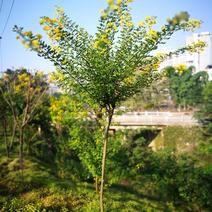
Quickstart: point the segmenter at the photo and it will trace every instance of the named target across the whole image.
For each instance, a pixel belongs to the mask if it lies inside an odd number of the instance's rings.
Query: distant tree
[[[45,76],[40,72],[36,72],[35,75],[30,74],[26,69],[16,70],[17,71],[8,70],[4,75],[4,77],[1,82],[2,86],[0,87],[0,91],[3,98],[5,102],[8,106],[12,114],[14,122],[13,126],[16,126],[19,134],[19,152],[20,168],[23,169],[23,163],[24,155],[23,157],[24,136],[25,130],[30,121],[32,120],[36,113],[36,111],[39,105],[42,104],[43,97],[45,93],[48,88],[47,84],[45,81]]]
[[[200,21],[194,20],[189,20],[188,15],[184,16],[169,24],[165,24],[159,31],[154,30],[153,26],[156,22],[156,17],[147,16],[144,21],[140,22],[137,26],[133,24],[130,12],[129,3],[133,0],[119,0],[116,2],[112,0],[108,0],[109,6],[104,10],[102,10],[97,33],[93,36],[89,35],[87,31],[79,26],[65,15],[63,10],[57,8],[57,17],[52,19],[48,17],[43,17],[40,23],[45,26],[43,27],[51,41],[51,45],[47,44],[41,40],[41,36],[38,34],[33,35],[31,31],[23,32],[23,28],[18,28],[16,25],[14,29],[18,34],[18,39],[21,39],[26,48],[36,51],[38,55],[47,59],[53,62],[57,68],[63,75],[62,83],[65,88],[71,88],[73,92],[86,96],[86,97],[92,105],[98,106],[99,110],[105,114],[106,120],[104,124],[104,133],[102,145],[103,146],[101,187],[100,196],[100,206],[102,212],[103,210],[103,196],[105,176],[106,154],[110,127],[115,108],[123,101],[136,93],[142,88],[150,85],[152,80],[156,78],[155,72],[160,62],[168,57],[172,55],[177,55],[187,50],[192,50],[195,48],[201,48],[205,46],[204,42],[199,42],[193,45],[182,48],[170,53],[156,56],[152,56],[152,51],[157,49],[158,45],[170,38],[174,32],[181,30],[193,30],[200,25]]]
[[[156,110],[163,108],[164,106],[168,106],[169,95],[169,84],[167,79],[163,78],[164,79],[159,79],[153,82],[152,83],[150,86],[144,89],[143,89],[135,95],[127,100],[126,102],[122,102],[124,103],[122,104],[131,110],[139,110],[154,109],[158,109]]]
[[[31,120],[28,124],[25,131],[25,142],[27,146],[27,150],[29,155],[33,155],[48,161],[52,161],[53,156],[53,152],[55,149],[54,142],[55,144],[55,128],[52,126],[50,113],[49,109],[50,105],[50,97],[49,92],[47,92],[43,95],[42,100],[42,104],[38,105],[37,109],[35,114]]]
[[[2,137],[4,141],[5,144],[6,154],[8,158],[10,154],[10,149],[12,148],[13,140],[12,138],[9,143],[9,140],[8,135],[10,130],[11,120],[11,113],[5,101],[4,100],[2,93],[0,93],[0,124],[2,131]],[[2,90],[3,88],[2,79],[0,79],[0,84]]]
[[[169,67],[165,68],[165,73],[169,80],[170,92],[172,97],[174,101],[180,108],[184,107],[185,110],[188,106],[197,107],[202,101],[202,91],[206,83],[207,83],[208,77],[207,73],[205,71],[201,71],[195,74],[193,74],[193,67],[188,68],[180,66],[181,67]]]
[[[212,81],[209,81],[204,88],[202,93],[203,99],[202,103],[200,107],[200,111],[197,114],[197,115],[202,123],[203,121],[203,125],[205,129],[205,131],[204,131],[207,136],[211,138],[212,134]]]

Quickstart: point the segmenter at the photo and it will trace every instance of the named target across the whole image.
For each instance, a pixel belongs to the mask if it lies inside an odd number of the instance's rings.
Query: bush
[[[205,172],[204,167],[196,167],[197,163],[194,159],[188,156],[176,156],[167,152],[162,152],[160,153],[156,153],[151,156],[143,169],[142,168],[140,174],[144,175],[149,178],[149,181],[154,182],[155,188],[158,195],[162,200],[167,201],[173,202],[175,206],[184,208],[184,210],[190,210],[197,211],[203,208],[206,209],[211,209],[212,199],[211,191],[212,187],[212,172]]]

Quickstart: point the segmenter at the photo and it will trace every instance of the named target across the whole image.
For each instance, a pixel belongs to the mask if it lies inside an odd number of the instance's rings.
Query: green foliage
[[[170,92],[173,99],[178,106],[184,106],[185,108],[188,106],[196,106],[201,104],[202,102],[202,93],[203,89],[207,82],[208,78],[208,74],[204,71],[193,74],[193,67],[191,67],[185,70],[181,73],[182,72],[177,72],[176,68],[172,67],[168,67],[163,71],[165,71],[167,78],[168,76],[170,87]]]
[[[78,211],[87,200],[83,195],[84,194],[77,194],[71,191],[62,191],[60,187],[60,191],[55,190],[53,187],[47,188],[49,187],[43,187],[42,189],[38,190],[34,189],[34,190],[29,192],[23,193],[19,196],[18,197],[8,198],[6,202],[3,203],[3,207],[0,209],[3,211],[9,211],[14,212],[12,211],[31,212],[36,212],[43,211],[41,212],[50,211]]]
[[[91,121],[77,121],[74,126],[70,129],[70,136],[69,147],[77,152],[79,158],[83,164],[88,170],[92,177],[101,176],[101,169],[102,147],[102,133],[98,126],[93,122]]]
[[[29,124],[34,119],[39,107],[44,101],[48,87],[48,84],[44,81],[46,81],[46,76],[41,72],[36,72],[34,75],[25,69],[21,69],[13,70],[8,70],[4,73],[2,78],[0,80],[0,94],[8,108],[10,112],[9,116],[11,123],[7,120],[4,126],[4,136],[8,158],[11,150],[13,146],[15,140],[18,136],[19,144],[19,150],[20,168],[23,168],[23,158],[24,148],[27,144],[28,153],[30,153],[30,148],[33,138],[37,137],[37,127],[41,126],[34,126]],[[8,140],[7,132],[8,128],[10,131],[10,143]],[[13,127],[6,126],[11,124]],[[28,142],[24,141],[27,137]],[[26,128],[28,129],[26,134]],[[32,133],[29,132],[32,131]]]
[[[55,180],[55,178],[49,174],[49,169],[45,167],[45,165],[41,163],[37,163],[36,161],[27,160],[25,161],[25,165],[23,173],[19,170],[19,160],[17,159],[8,159],[2,163],[1,166],[2,168],[0,172],[2,177],[0,181],[0,189],[11,194],[15,194],[41,187]]]
[[[143,163],[145,163],[145,159],[152,153],[151,148],[148,147],[148,142],[157,135],[158,132],[153,130],[135,130],[133,131],[129,130],[117,131],[114,136],[110,140],[108,144],[108,160],[107,165],[109,170],[108,173],[107,178],[110,184],[119,183],[127,184],[131,184],[131,181],[136,180],[139,169],[143,166]]]
[[[136,201],[137,196],[126,192],[121,191],[124,193],[115,193],[109,197],[108,195],[106,198],[106,203],[105,205],[106,211],[110,211],[114,212],[118,211],[129,212],[139,211],[144,212],[149,211],[147,212],[161,211],[165,210],[166,207],[164,206],[160,206],[157,202],[146,200],[148,199],[141,199],[140,201]],[[98,212],[99,210],[99,208],[98,201],[94,199],[94,200],[85,205],[82,209],[83,212]]]
[[[212,99],[212,82],[210,81],[209,81],[204,88],[202,93],[203,97],[202,105],[200,106],[200,110],[197,114],[198,119],[199,117],[200,123],[202,123],[205,135],[210,139],[212,136]]]
[[[153,82],[152,83],[149,87],[143,89],[138,93],[131,98],[124,102],[122,104],[128,108],[128,110],[135,111],[142,110],[159,109],[163,109],[163,107],[167,107],[168,105],[169,90],[168,87],[169,87],[167,79],[161,79]]]
[[[200,142],[203,138],[201,130],[199,127],[190,127],[174,126],[171,126],[163,128],[156,138],[152,141],[151,145],[154,150],[167,149],[174,152],[178,154],[183,153],[192,153],[195,148]]]
[[[15,211],[20,212],[43,212],[47,211],[45,209],[41,209],[41,205],[39,203],[35,204],[31,203],[26,204],[26,203],[18,199],[15,198],[10,201],[6,202],[3,206],[2,211],[4,212],[8,211],[11,212]]]
[[[156,183],[156,187],[158,187],[158,191],[161,198],[172,201],[176,205],[181,206],[186,210],[198,210],[201,208],[211,209],[211,196],[210,192],[211,186],[211,173],[206,173],[203,168],[197,168],[195,160],[189,157],[185,156],[176,157],[175,155],[169,153],[163,152],[162,153],[151,155],[153,156],[146,165],[142,170],[141,168],[141,174],[146,174]]]
[[[105,204],[108,211],[196,211],[201,210],[210,211],[211,203],[211,185],[212,173],[209,166],[205,167],[199,162],[190,157],[175,155],[167,151],[153,153],[148,146],[150,140],[154,138],[158,132],[146,130],[129,131],[124,132],[117,132],[113,138],[108,143],[108,157],[107,166],[110,172],[107,175],[107,187],[105,195]],[[1,158],[1,172],[0,191],[3,196],[0,199],[0,209],[4,208],[4,211],[30,211],[31,209],[37,211],[98,211],[98,196],[93,191],[93,185],[89,183],[83,183],[77,180],[76,175],[76,170],[69,165],[69,174],[58,175],[56,166],[51,167],[50,163],[46,164],[42,163],[37,160],[26,160],[25,167],[23,171],[23,179],[20,171],[18,171],[18,160]],[[75,155],[71,155],[67,160],[72,163]],[[64,154],[67,150],[61,150],[60,154]],[[86,173],[85,167],[81,172]],[[178,131],[178,136],[182,132]],[[62,165],[63,160],[58,165]],[[68,165],[63,166],[68,169]],[[68,171],[64,169],[64,172]]]
[[[158,45],[163,44],[176,32],[180,30],[192,30],[200,26],[200,21],[190,20],[186,12],[177,15],[166,24],[158,32],[152,28],[156,22],[156,18],[148,16],[144,21],[135,26],[132,22],[129,5],[130,0],[123,0],[118,2],[110,1],[108,7],[102,12],[96,34],[92,37],[85,29],[81,28],[74,22],[59,8],[56,9],[56,18],[42,17],[41,24],[50,39],[50,43],[43,42],[41,35],[30,32],[24,32],[22,28],[14,27],[14,31],[17,32],[25,46],[38,53],[38,55],[53,62],[60,74],[58,80],[59,84],[71,93],[76,95],[83,102],[90,106],[93,110],[91,114],[92,120],[84,119],[81,117],[77,120],[74,105],[71,98],[64,96],[51,102],[52,107],[50,113],[53,123],[61,127],[66,128],[66,132],[69,132],[68,138],[70,138],[69,146],[75,151],[82,164],[91,175],[95,176],[100,174],[101,150],[103,153],[103,162],[102,169],[104,174],[106,155],[106,146],[107,142],[111,144],[108,149],[109,161],[110,167],[120,171],[119,177],[127,176],[126,169],[131,174],[127,175],[133,179],[136,179],[132,176],[143,172],[147,166],[148,161],[152,166],[154,162],[157,166],[153,166],[152,171],[159,181],[159,185],[169,194],[174,191],[180,201],[188,203],[190,199],[186,199],[189,192],[187,187],[181,194],[178,190],[179,185],[176,185],[170,177],[173,172],[177,177],[180,172],[176,172],[172,167],[177,167],[177,171],[179,171],[177,162],[170,155],[166,158],[154,157],[148,147],[144,139],[133,138],[134,143],[132,145],[123,145],[121,138],[117,135],[114,139],[115,141],[108,139],[109,129],[113,115],[114,109],[123,101],[140,91],[140,89],[149,86],[154,79],[158,77],[156,73],[160,62],[173,55],[177,55],[183,52],[201,49],[206,45],[202,42],[199,42],[190,46],[179,49],[174,52],[157,56],[153,56],[152,52],[157,49]],[[120,200],[125,203],[120,205],[118,201],[114,200],[108,203],[107,207],[112,210],[139,210],[144,207],[144,211],[164,210],[151,202],[141,203],[133,200],[125,199],[121,196]],[[59,193],[50,192],[49,195],[41,198],[42,207],[47,208],[47,210],[72,210],[73,203],[67,205],[66,195]],[[63,133],[58,133],[58,140],[55,144],[58,156],[67,151],[64,157],[57,157],[58,166],[64,161],[68,159],[77,156],[64,147],[67,138],[61,139]],[[95,209],[96,203],[89,199],[88,210]],[[103,196],[104,175],[102,173],[101,200]],[[104,118],[108,118],[104,136],[102,131],[106,125]],[[122,173],[118,167],[120,164],[125,169]],[[66,174],[59,174],[57,175],[65,179]],[[196,180],[191,186],[192,188],[196,186]],[[62,118],[64,114],[68,115],[67,119]],[[108,179],[116,181],[113,176]],[[174,187],[170,190],[168,189],[171,184]],[[101,149],[103,143],[104,146],[103,152]],[[172,204],[167,203],[171,209]],[[177,181],[181,186],[182,181]],[[96,121],[92,121],[95,115]],[[131,150],[127,153],[123,150]],[[58,142],[62,140],[61,146]],[[161,169],[157,168],[161,165]],[[160,174],[164,171],[164,175]],[[170,201],[174,201],[172,197]],[[101,141],[103,137],[104,142]]]
[[[38,72],[36,72],[33,76],[30,72],[23,68],[23,69],[12,70],[8,69],[3,75],[3,76],[0,81],[1,89],[1,94],[3,97],[5,102],[12,111],[12,106],[15,108],[13,108],[15,115],[16,113],[17,118],[23,118],[24,114],[24,110],[29,101],[30,104],[30,113],[33,107],[33,113],[34,111],[34,107],[41,101],[40,96],[41,95],[43,91],[47,90],[48,87],[46,82],[46,76],[42,74],[44,73]]]
[[[149,16],[137,26],[133,24],[129,6],[129,1],[125,0],[118,2],[110,2],[107,8],[102,11],[97,32],[94,36],[89,35],[85,29],[81,28],[65,14],[63,10],[59,8],[56,9],[57,13],[56,18],[42,17],[40,22],[50,39],[52,45],[47,44],[41,40],[41,35],[35,35],[31,32],[23,32],[23,28],[14,27],[14,31],[18,33],[25,45],[38,53],[38,55],[52,61],[64,77],[59,80],[65,88],[70,88],[78,93],[82,92],[87,95],[92,102],[104,108],[115,108],[117,104],[131,96],[137,92],[142,88],[148,86],[156,76],[154,76],[160,62],[171,55],[180,53],[192,49],[191,46],[180,49],[175,52],[160,56],[152,56],[151,52],[158,48],[158,44],[163,44],[171,37],[174,32],[181,30],[193,30],[200,26],[200,21],[194,20],[190,20],[187,13],[183,13],[174,17],[172,23],[165,24],[158,32],[153,29],[153,25],[156,24],[156,18]],[[204,43],[196,45],[196,47],[200,46],[204,47]]]
[[[63,128],[67,128],[73,124],[77,119],[82,119],[87,116],[87,112],[83,106],[85,106],[83,104],[76,96],[72,95],[71,96],[69,95],[63,94],[65,95],[61,95],[58,97],[52,96],[50,99],[50,106],[49,111],[50,109],[51,120],[53,124],[59,127]]]
[[[106,160],[107,146],[109,135],[109,129],[115,108],[123,101],[135,94],[142,88],[149,86],[153,80],[158,77],[155,73],[161,61],[173,54],[179,54],[188,50],[192,50],[194,46],[185,47],[178,50],[176,52],[158,57],[152,56],[152,52],[157,49],[160,44],[164,44],[165,41],[171,37],[174,32],[181,30],[192,30],[200,26],[200,22],[195,20],[189,20],[186,14],[173,18],[173,20],[177,18],[177,22],[170,23],[165,25],[158,31],[153,30],[153,26],[156,22],[156,18],[148,16],[144,21],[136,26],[133,24],[129,4],[131,1],[127,0],[123,0],[118,2],[108,1],[108,7],[104,10],[99,22],[95,36],[91,36],[85,29],[81,28],[66,15],[63,10],[57,8],[56,18],[43,17],[40,22],[51,41],[51,45],[41,40],[42,35],[35,35],[31,32],[23,32],[23,28],[14,27],[14,31],[18,33],[26,47],[37,52],[38,55],[53,62],[57,69],[63,76],[58,80],[64,88],[78,95],[89,103],[93,110],[98,109],[102,114],[100,120],[105,112],[106,117],[106,121],[99,124],[105,131],[103,137],[103,141],[100,146],[102,147],[102,166],[100,200],[100,209],[104,212],[103,203],[104,177]],[[98,174],[98,168],[93,170],[93,164],[97,162],[99,158],[99,152],[94,152],[100,137],[98,137],[90,154],[85,153],[82,158],[84,162],[93,174]],[[202,42],[193,45],[200,49],[206,45]],[[82,151],[78,151],[80,152],[82,157]],[[93,158],[98,158],[97,161]]]

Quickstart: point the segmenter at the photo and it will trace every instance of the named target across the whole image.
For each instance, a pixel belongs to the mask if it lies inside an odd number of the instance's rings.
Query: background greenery
[[[6,107],[5,98],[8,98],[8,88],[3,77],[18,76],[29,72],[26,70],[8,70],[1,79],[1,85],[2,91],[0,96],[1,100],[0,108],[1,112],[0,139],[0,205],[1,211],[99,211],[98,192],[95,188],[95,178],[100,176],[101,156],[101,149],[98,144],[101,140],[101,134],[99,130],[99,124],[92,116],[88,105],[82,104],[79,98],[70,94],[52,93],[46,90],[41,102],[37,106],[28,123],[24,132],[24,144],[23,148],[24,160],[24,166],[20,168],[19,153],[19,140],[20,132],[17,127],[13,136],[14,117],[11,111]],[[197,106],[192,106],[193,110],[198,110],[197,115],[200,120],[200,127],[189,128],[185,127],[166,127],[161,130],[146,129],[118,131],[109,138],[106,183],[106,207],[108,211],[211,211],[212,170],[211,163],[212,159],[211,134],[211,81],[201,87],[201,101]],[[21,89],[11,94],[16,104],[18,104],[17,117],[21,119],[25,107],[24,94]],[[157,151],[153,151],[148,145],[154,141]],[[173,102],[170,107],[173,108],[173,104],[178,107],[177,103]],[[41,87],[38,83],[35,87]],[[28,85],[22,85],[24,89]],[[41,75],[41,79],[46,77]],[[34,74],[32,78],[38,75]],[[15,86],[19,85],[18,81]]]

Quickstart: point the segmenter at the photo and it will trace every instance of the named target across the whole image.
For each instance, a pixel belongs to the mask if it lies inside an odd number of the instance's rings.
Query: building
[[[195,33],[190,36],[186,38],[186,45],[190,45],[194,42],[196,42],[199,40],[201,40],[205,42],[206,44],[206,46],[204,50],[200,52],[188,53],[183,54],[178,56],[174,56],[171,58],[163,62],[160,67],[161,69],[167,66],[175,66],[180,64],[184,64],[189,67],[190,66],[194,66],[195,68],[195,73],[199,71],[207,71],[209,76],[209,80],[212,80],[212,47],[211,34],[208,32],[204,32],[200,33]]]

